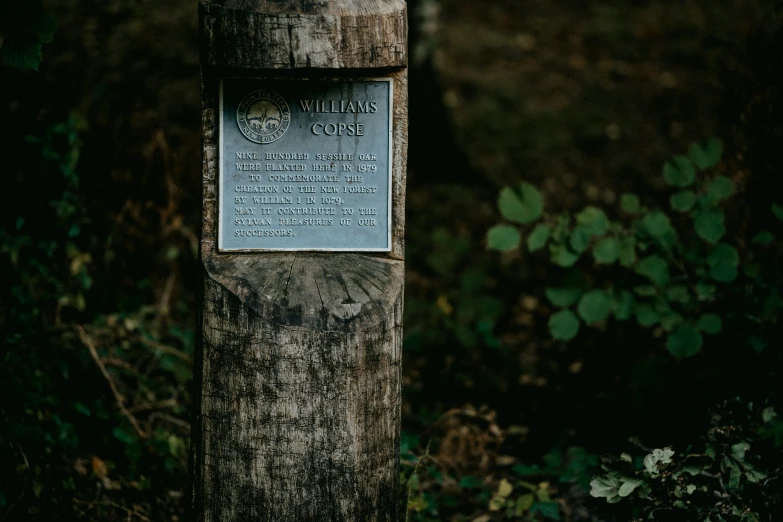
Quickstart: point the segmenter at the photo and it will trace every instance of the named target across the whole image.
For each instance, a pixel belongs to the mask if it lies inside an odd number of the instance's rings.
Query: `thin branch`
[[[114,396],[117,404],[121,412],[129,421],[141,439],[146,439],[149,435],[143,431],[136,419],[126,407],[124,398],[120,393],[107,369],[99,356],[92,340],[81,325],[76,325],[76,329],[79,337],[82,342],[88,349],[91,355],[104,377],[108,382]]]
[[[192,357],[185,353],[177,349],[159,342],[143,337],[139,336],[138,338],[142,344],[178,358],[192,364]]]
[[[186,421],[171,415],[158,412],[153,412],[149,418],[149,422],[152,423],[154,419],[158,418],[162,420],[178,426],[184,429],[189,431],[191,428],[191,424]]]
[[[151,522],[149,518],[140,513],[136,512],[135,510],[131,510],[121,505],[111,501],[90,501],[90,502],[78,499],[74,499],[75,502],[81,504],[87,504],[89,510],[95,505],[100,505],[113,507],[121,510],[126,512],[130,516],[132,515],[142,520],[147,522]]]
[[[156,402],[141,404],[127,409],[132,413],[149,410],[171,408],[176,407],[179,403],[175,398],[171,398],[161,401]]]

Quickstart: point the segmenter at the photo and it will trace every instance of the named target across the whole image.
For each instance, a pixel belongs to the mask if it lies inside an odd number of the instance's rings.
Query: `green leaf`
[[[12,67],[23,71],[28,70],[33,70],[37,71],[42,59],[42,47],[39,42],[21,41],[10,38],[6,38],[0,51],[3,61]]]
[[[545,288],[545,295],[552,304],[558,307],[567,307],[577,302],[582,293],[582,290],[578,288]]]
[[[573,266],[579,258],[579,254],[571,252],[565,245],[559,244],[550,244],[550,260],[557,265],[566,268]]]
[[[747,341],[748,345],[755,351],[760,354],[767,346],[767,342],[759,337],[755,335],[750,335]]]
[[[670,205],[673,210],[681,212],[686,212],[692,209],[697,199],[696,194],[690,190],[684,190],[673,194],[670,198]]]
[[[718,243],[710,251],[707,258],[707,262],[709,266],[728,265],[735,267],[739,265],[740,258],[737,250],[732,246],[725,243]]]
[[[699,295],[699,298],[703,300],[712,299],[715,295],[717,289],[714,285],[710,285],[705,283],[696,283],[696,290]]]
[[[90,416],[91,412],[89,408],[81,402],[78,401],[74,403],[74,409],[80,413],[86,416]]]
[[[615,293],[613,301],[613,312],[616,319],[621,320],[627,320],[631,318],[633,314],[635,302],[633,294],[627,290],[622,290]]]
[[[620,243],[616,238],[606,237],[597,242],[593,248],[593,255],[594,259],[597,264],[612,264],[617,260],[620,254]]]
[[[607,319],[612,309],[612,301],[608,293],[602,290],[592,290],[582,295],[577,306],[577,311],[579,315],[587,324],[591,324],[603,321]]]
[[[640,304],[636,306],[636,318],[639,325],[645,327],[649,327],[659,323],[660,317],[656,311],[648,304]]]
[[[517,498],[515,505],[515,516],[521,517],[527,511],[532,507],[535,501],[535,495],[532,493],[527,493]]]
[[[762,231],[755,236],[752,240],[752,244],[767,244],[771,243],[774,239],[774,235],[768,231]]]
[[[553,338],[557,340],[569,341],[577,335],[580,327],[580,323],[579,319],[573,311],[568,309],[564,309],[550,317],[548,324],[549,330]]]
[[[688,187],[694,183],[696,175],[696,171],[690,160],[684,156],[677,156],[665,164],[663,170],[663,175],[667,184],[678,187]]]
[[[644,481],[640,479],[634,478],[624,478],[623,483],[620,487],[618,491],[619,496],[626,497],[630,495],[636,488],[644,483]]]
[[[115,427],[113,431],[114,437],[125,444],[131,444],[136,441],[136,436],[120,427]]]
[[[634,237],[625,237],[619,240],[619,254],[620,264],[624,267],[629,268],[635,264],[636,260],[636,241]]]
[[[551,226],[544,224],[538,224],[531,232],[527,239],[527,247],[530,252],[538,251],[544,247],[549,239],[551,234]]]
[[[459,484],[461,488],[468,489],[480,488],[483,484],[483,479],[478,477],[470,476],[465,476],[460,479]]]
[[[746,442],[743,441],[732,445],[731,450],[732,456],[738,460],[744,461],[745,457],[745,453],[750,449],[750,445]]]
[[[689,156],[692,162],[701,170],[706,170],[716,166],[719,162],[723,153],[722,148],[722,144],[718,138],[712,137],[700,144],[693,144],[689,151]]]
[[[621,483],[619,478],[612,474],[607,474],[609,475],[597,476],[590,481],[591,488],[590,495],[595,498],[604,498],[619,497],[619,490]]]
[[[32,33],[40,43],[47,44],[53,41],[55,32],[57,27],[57,23],[55,17],[48,11],[41,9],[30,27]]]
[[[772,204],[772,211],[775,216],[778,220],[783,221],[783,207],[779,205],[775,204]]]
[[[683,316],[676,312],[671,311],[670,309],[665,312],[658,312],[661,318],[660,322],[661,326],[665,331],[670,332],[682,324],[684,320]]]
[[[531,513],[538,513],[543,517],[550,520],[558,521],[562,520],[560,513],[560,504],[555,502],[539,502],[534,504],[531,509]]]
[[[537,475],[541,474],[541,469],[537,464],[529,465],[517,464],[512,467],[512,471],[517,474],[522,476]]]
[[[722,264],[711,267],[709,271],[709,276],[716,281],[727,283],[733,282],[737,278],[738,274],[737,268],[733,266],[726,264]]]
[[[709,314],[703,314],[699,319],[697,326],[700,330],[707,334],[715,334],[719,333],[722,329],[722,322],[719,316],[715,314],[707,313]]]
[[[581,226],[577,226],[572,231],[569,238],[569,244],[574,252],[582,254],[589,246],[590,238],[590,234],[589,230]]]
[[[669,217],[661,211],[652,211],[646,215],[641,221],[642,226],[645,231],[652,236],[658,238],[664,237],[673,231]]]
[[[640,201],[637,195],[630,193],[625,193],[621,195],[620,202],[621,210],[627,213],[632,214],[638,213],[641,209]]]
[[[639,285],[633,287],[633,291],[638,295],[644,297],[651,297],[656,296],[659,292],[658,288],[652,285]]]
[[[605,234],[608,231],[609,221],[604,211],[596,207],[588,206],[576,215],[576,221],[588,234],[592,236]]]
[[[504,218],[522,224],[528,224],[540,218],[543,210],[543,205],[541,195],[537,188],[526,182],[519,183],[519,192],[515,191],[508,187],[501,190],[498,200],[498,206],[500,211]]]
[[[662,257],[657,255],[653,255],[642,259],[635,267],[635,272],[650,279],[655,285],[662,286],[668,283],[669,277],[668,262]]]
[[[667,349],[678,359],[686,357],[690,357],[698,353],[702,345],[702,337],[698,330],[689,325],[682,325],[674,332],[670,334],[667,339]]]
[[[730,197],[734,194],[735,188],[734,182],[730,178],[720,175],[709,181],[706,185],[706,195],[710,204],[714,205]]]
[[[710,209],[702,212],[697,215],[694,221],[694,228],[699,237],[710,243],[717,243],[726,233],[724,222],[724,212],[720,209]]]
[[[685,304],[691,301],[691,295],[689,290],[687,286],[683,285],[674,285],[667,288],[666,293],[667,297],[669,301],[674,302]]]
[[[491,228],[490,228],[487,234],[487,244],[489,249],[507,252],[518,248],[521,240],[519,232],[515,227],[508,225],[497,225]]]

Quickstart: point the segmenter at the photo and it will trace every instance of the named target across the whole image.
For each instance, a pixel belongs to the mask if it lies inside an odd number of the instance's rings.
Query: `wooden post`
[[[404,0],[199,0],[202,73],[203,207],[201,258],[203,265],[203,301],[195,375],[197,400],[192,447],[194,520],[216,522],[397,521],[403,285],[405,174],[407,147],[407,20]]]

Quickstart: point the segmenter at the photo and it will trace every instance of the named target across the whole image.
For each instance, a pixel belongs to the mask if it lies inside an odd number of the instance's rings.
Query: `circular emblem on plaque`
[[[251,141],[261,144],[271,143],[281,138],[288,128],[290,121],[290,113],[288,105],[282,97],[272,91],[258,90],[250,93],[242,99],[237,110],[237,123],[240,130],[245,137]]]

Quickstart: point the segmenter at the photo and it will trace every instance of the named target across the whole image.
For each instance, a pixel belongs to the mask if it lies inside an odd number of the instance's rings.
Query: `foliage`
[[[22,70],[37,70],[42,60],[42,45],[52,43],[57,25],[55,18],[48,10],[44,9],[42,0],[25,0],[23,1],[10,1],[0,3],[0,60],[7,65]]]
[[[516,464],[512,468],[514,477],[501,479],[489,503],[490,511],[502,512],[508,520],[564,520],[561,504],[552,497],[553,490],[550,480],[554,479],[561,485],[572,484],[586,492],[588,486],[590,470],[598,464],[597,455],[587,453],[582,447],[571,447],[564,453],[557,448],[543,456],[544,466]]]
[[[493,295],[489,287],[490,269],[486,262],[470,263],[468,257],[471,247],[471,240],[464,235],[454,234],[444,228],[437,228],[431,232],[431,242],[424,261],[427,265],[441,280],[445,291],[432,295],[431,299],[409,298],[406,302],[406,349],[417,350],[420,345],[434,345],[446,343],[453,339],[460,345],[469,349],[481,346],[497,348],[501,345],[494,333],[495,325],[502,310],[501,301]]]
[[[632,505],[634,520],[701,520],[713,522],[746,521],[771,521],[783,502],[780,471],[783,425],[772,407],[759,408],[732,400],[713,415],[703,452],[679,455],[669,448],[651,450],[642,460],[623,453],[619,458],[606,458],[602,472],[591,481],[591,496],[604,499],[610,504],[622,503]]]
[[[92,315],[106,305],[106,292],[114,278],[101,269],[111,263],[113,252],[106,238],[100,236],[83,195],[83,181],[78,169],[87,122],[75,112],[65,121],[50,126],[38,135],[27,136],[25,153],[36,170],[35,191],[28,191],[27,214],[11,217],[12,228],[0,223],[0,268],[6,275],[0,294],[3,353],[0,359],[0,379],[3,389],[0,399],[0,447],[0,516],[45,510],[70,520],[73,506],[99,520],[117,511],[145,516],[151,507],[139,505],[128,511],[122,499],[153,487],[184,488],[189,430],[186,417],[191,375],[192,329],[184,329],[171,319],[169,306],[137,306],[133,299],[108,304],[121,309]],[[139,290],[149,289],[149,281],[140,281]]]
[[[405,500],[405,521],[432,522],[444,520],[483,522],[507,520],[544,521],[577,520],[564,506],[575,505],[588,496],[591,473],[598,463],[598,456],[580,447],[554,448],[543,456],[541,463],[527,464],[511,456],[495,453],[498,449],[527,430],[519,426],[512,426],[504,430],[494,423],[494,414],[483,410],[478,412],[469,407],[448,412],[439,421],[449,418],[456,421],[441,439],[429,439],[424,446],[419,437],[403,431],[400,449],[402,496]],[[453,436],[459,448],[472,447],[482,450],[472,455],[485,463],[473,461],[470,455],[452,455],[453,448],[447,443]],[[497,465],[487,466],[485,460],[494,461]]]
[[[549,329],[553,339],[567,341],[576,337],[583,325],[602,328],[609,320],[635,321],[641,326],[666,333],[666,348],[678,359],[693,356],[701,350],[706,336],[717,335],[729,326],[754,333],[744,341],[759,352],[767,343],[764,332],[777,323],[777,314],[783,306],[780,268],[767,254],[775,237],[771,231],[760,231],[749,245],[727,232],[726,207],[737,191],[736,182],[719,172],[722,147],[719,139],[711,138],[702,143],[693,144],[687,155],[676,156],[663,166],[662,176],[671,190],[667,210],[643,205],[638,194],[622,194],[616,219],[603,209],[589,205],[573,216],[569,213],[545,214],[539,190],[527,183],[521,183],[518,189],[504,188],[497,201],[500,213],[509,222],[490,228],[487,237],[488,248],[505,252],[520,250],[522,243],[531,254],[547,248],[551,264],[566,270],[557,285],[546,288],[546,297],[557,310],[550,316]],[[750,296],[749,309],[721,306]],[[780,206],[765,210],[781,219]],[[576,265],[592,263],[593,272]]]

